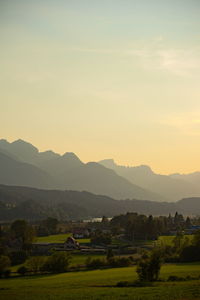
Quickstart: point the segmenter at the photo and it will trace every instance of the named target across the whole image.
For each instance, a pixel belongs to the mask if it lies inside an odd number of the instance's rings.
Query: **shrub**
[[[108,233],[103,233],[99,231],[95,232],[91,238],[91,243],[93,244],[106,245],[111,244],[112,238],[110,234]]]
[[[187,280],[187,278],[181,277],[179,277],[175,275],[172,275],[168,277],[168,281],[183,281]],[[190,279],[192,278],[190,277],[189,277]]]
[[[113,251],[110,247],[107,251],[107,255],[106,258],[109,262],[109,258],[110,259],[114,257]]]
[[[181,253],[180,254],[180,261],[183,262],[189,262],[200,261],[200,250],[197,246],[193,245],[189,245],[191,246],[188,246],[182,249]]]
[[[11,252],[9,256],[10,256],[11,261],[12,265],[16,265],[21,264],[25,262],[28,256],[27,255],[26,251],[22,250],[18,251],[15,251]]]
[[[4,255],[0,256],[0,277],[3,276],[8,269],[11,264],[10,258],[7,256],[2,256]]]
[[[157,281],[158,279],[161,266],[161,253],[160,255],[159,251],[153,251],[151,254],[151,256],[145,259],[142,259],[139,263],[137,267],[137,271],[139,278],[140,281]]]
[[[26,261],[26,266],[28,270],[34,273],[42,272],[43,268],[45,262],[45,258],[43,257],[38,256],[34,256],[30,258],[29,258],[27,262]]]
[[[70,261],[71,258],[69,254],[65,252],[55,252],[49,257],[48,258],[43,267],[43,270],[49,272],[55,273],[59,273],[66,272],[68,268]]]
[[[23,266],[22,266],[17,269],[17,273],[19,273],[21,275],[25,275],[28,271],[27,267]]]
[[[8,270],[5,270],[3,274],[5,278],[9,278],[11,274],[11,270],[10,269],[6,269]]]
[[[108,260],[108,264],[113,267],[126,267],[130,265],[131,263],[131,261],[129,257],[122,257],[118,258],[115,257],[111,258]]]
[[[117,287],[125,287],[129,286],[129,285],[128,281],[121,281],[117,283]]]
[[[97,269],[106,265],[106,261],[101,259],[92,259],[88,258],[86,261],[86,265],[88,268]]]

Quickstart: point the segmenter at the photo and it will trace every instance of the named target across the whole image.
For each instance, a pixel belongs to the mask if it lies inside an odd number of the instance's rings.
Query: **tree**
[[[57,219],[55,218],[49,217],[43,221],[42,224],[45,227],[49,234],[53,234],[57,233],[57,227],[59,223]]]
[[[71,257],[68,253],[64,252],[55,252],[49,257],[48,258],[44,266],[44,270],[50,272],[55,273],[59,273],[66,272],[68,268],[70,261]]]
[[[12,264],[12,265],[16,265],[24,263],[28,257],[27,252],[24,250],[20,250],[18,251],[14,251],[10,252],[9,256],[11,260]]]
[[[27,267],[23,266],[22,266],[17,269],[17,273],[19,273],[21,275],[25,275],[28,271]]]
[[[40,256],[34,256],[30,258],[29,258],[27,262],[26,261],[26,266],[28,270],[34,273],[37,273],[42,271],[43,269],[43,267],[45,263],[45,258]]]
[[[199,248],[193,245],[189,245],[189,246],[183,248],[180,254],[180,261],[183,262],[192,262],[199,261],[200,259],[200,253]]]
[[[24,220],[17,220],[13,222],[11,226],[11,232],[12,236],[20,241],[22,245],[22,248],[25,250],[29,249],[30,246],[34,240],[35,236],[35,232],[33,228]]]
[[[11,262],[8,256],[1,255],[0,258],[0,277],[7,271],[11,264]]]
[[[102,233],[102,232],[98,230],[98,231],[95,232],[91,238],[91,243],[96,244],[103,244],[107,245],[110,244],[112,239],[111,240],[111,235],[108,233]]]
[[[197,230],[195,233],[194,237],[192,242],[193,244],[194,245],[200,249],[200,230]]]
[[[192,224],[191,225],[191,221],[189,217],[188,216],[185,222],[185,226],[186,228],[190,228]]]
[[[114,254],[111,248],[110,247],[107,251],[107,257],[106,255],[107,261],[108,261],[115,256],[114,255]]]
[[[185,262],[187,262],[200,261],[200,230],[199,230],[195,232],[191,245],[188,238],[188,240],[186,244],[185,242],[182,247],[181,246],[180,257],[180,261]]]
[[[139,278],[140,281],[148,281],[146,282],[153,281],[157,281],[159,276],[162,260],[160,251],[156,250],[156,251],[154,250],[149,257],[140,261],[137,267],[137,271]]]
[[[184,234],[181,232],[177,232],[176,236],[175,237],[172,241],[174,247],[174,251],[178,253],[180,252],[181,248],[184,238]]]

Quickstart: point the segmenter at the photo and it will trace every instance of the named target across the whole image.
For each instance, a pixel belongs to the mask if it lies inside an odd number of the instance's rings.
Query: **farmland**
[[[160,236],[158,239],[158,244],[165,245],[171,245],[174,243],[172,243],[174,238],[176,237],[174,236]],[[193,238],[193,235],[185,235],[184,237],[189,239],[190,242]]]
[[[71,233],[67,233],[65,234],[60,234],[45,236],[41,237],[37,237],[37,238],[36,242],[41,243],[64,243],[70,235],[71,237],[72,235]],[[80,243],[90,243],[90,239],[78,239],[76,240]]]
[[[55,275],[46,275],[21,277],[6,279],[2,279],[0,282],[0,287],[1,291],[0,296],[0,300],[7,299],[12,300],[24,299],[35,300],[42,299],[40,300],[48,299],[52,300],[75,299],[103,299],[131,299],[135,300],[144,299],[148,300],[155,299],[167,300],[184,299],[200,299],[200,280],[194,280],[170,282],[166,281],[154,283],[153,286],[143,287],[124,287],[122,288],[116,287],[117,282],[122,281],[133,281],[137,279],[136,268],[134,267],[127,267],[129,268],[111,269],[90,271],[72,272]],[[196,278],[200,276],[200,264],[167,264],[162,267],[160,277],[165,281],[170,275],[174,275],[183,277],[190,276]]]

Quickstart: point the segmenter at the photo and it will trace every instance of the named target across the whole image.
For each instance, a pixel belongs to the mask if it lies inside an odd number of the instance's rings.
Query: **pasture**
[[[192,280],[176,282],[159,282],[155,283],[151,286],[145,287],[116,287],[117,282],[122,281],[127,281],[131,282],[137,279],[136,267],[118,268],[99,270],[75,272],[69,272],[64,274],[20,277],[0,280],[0,299],[19,300],[45,300],[84,299],[90,299],[117,299],[150,300],[156,299],[167,300],[183,300],[200,299],[200,280]],[[162,267],[160,276],[164,281],[171,275],[185,277],[189,275],[195,277],[200,277],[200,264],[167,264]]]
[[[176,237],[172,235],[170,236],[160,236],[157,241],[158,244],[164,245],[168,245],[172,246],[173,244],[173,239]],[[189,239],[189,241],[193,241],[192,240],[194,236],[195,235],[185,235],[184,237]]]
[[[67,239],[69,237],[73,235],[71,233],[67,233],[65,234],[61,234],[51,235],[47,236],[37,237],[36,242],[41,243],[64,243]],[[85,239],[86,238],[82,239],[77,239],[77,240],[80,244],[83,243],[90,243],[90,239]]]

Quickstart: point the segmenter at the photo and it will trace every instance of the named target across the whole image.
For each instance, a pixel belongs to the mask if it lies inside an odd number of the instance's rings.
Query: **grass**
[[[156,283],[151,287],[134,288],[129,287],[125,288],[119,288],[115,287],[117,282],[122,281],[132,281],[137,278],[136,269],[135,267],[127,267],[129,268],[112,269],[89,271],[73,272],[55,275],[49,275],[4,279],[0,280],[0,299],[19,300],[23,299],[36,300],[53,300],[76,299],[84,300],[101,299],[109,300],[120,299],[147,300],[159,299],[164,300],[183,300],[200,299],[200,280],[196,280],[181,282],[160,282]],[[188,275],[196,277],[200,275],[200,264],[170,264],[162,266],[161,277],[166,280],[170,275],[174,275],[183,277]]]
[[[159,237],[157,242],[160,244],[169,245],[173,245],[173,239],[176,237],[174,236],[161,236]],[[190,242],[193,238],[193,235],[185,235],[185,237],[189,238]]]
[[[73,235],[70,233],[66,233],[68,234],[61,234],[53,235],[38,237],[37,238],[36,242],[41,243],[64,243],[67,239],[69,237]],[[78,239],[76,240],[80,243],[90,243],[90,239]]]
[[[93,259],[105,259],[106,257],[106,255],[97,254],[91,255],[93,254],[74,254],[73,256],[72,254],[72,258],[71,261],[70,266],[83,265],[85,265],[85,262],[88,257],[91,257]]]
[[[72,253],[71,256],[70,267],[85,266],[86,259],[90,257],[92,259],[106,259],[106,255],[104,254],[78,254]],[[18,268],[22,266],[26,265],[26,263],[22,264],[13,266],[10,268],[13,273],[17,272]],[[119,255],[122,257],[128,257],[131,255]],[[44,256],[42,257],[46,257],[48,256]],[[16,275],[15,273],[14,275]]]
[[[41,243],[64,243],[67,239],[67,238],[73,234],[70,233],[66,233],[68,234],[59,234],[46,236],[38,237],[37,238],[36,242]]]

